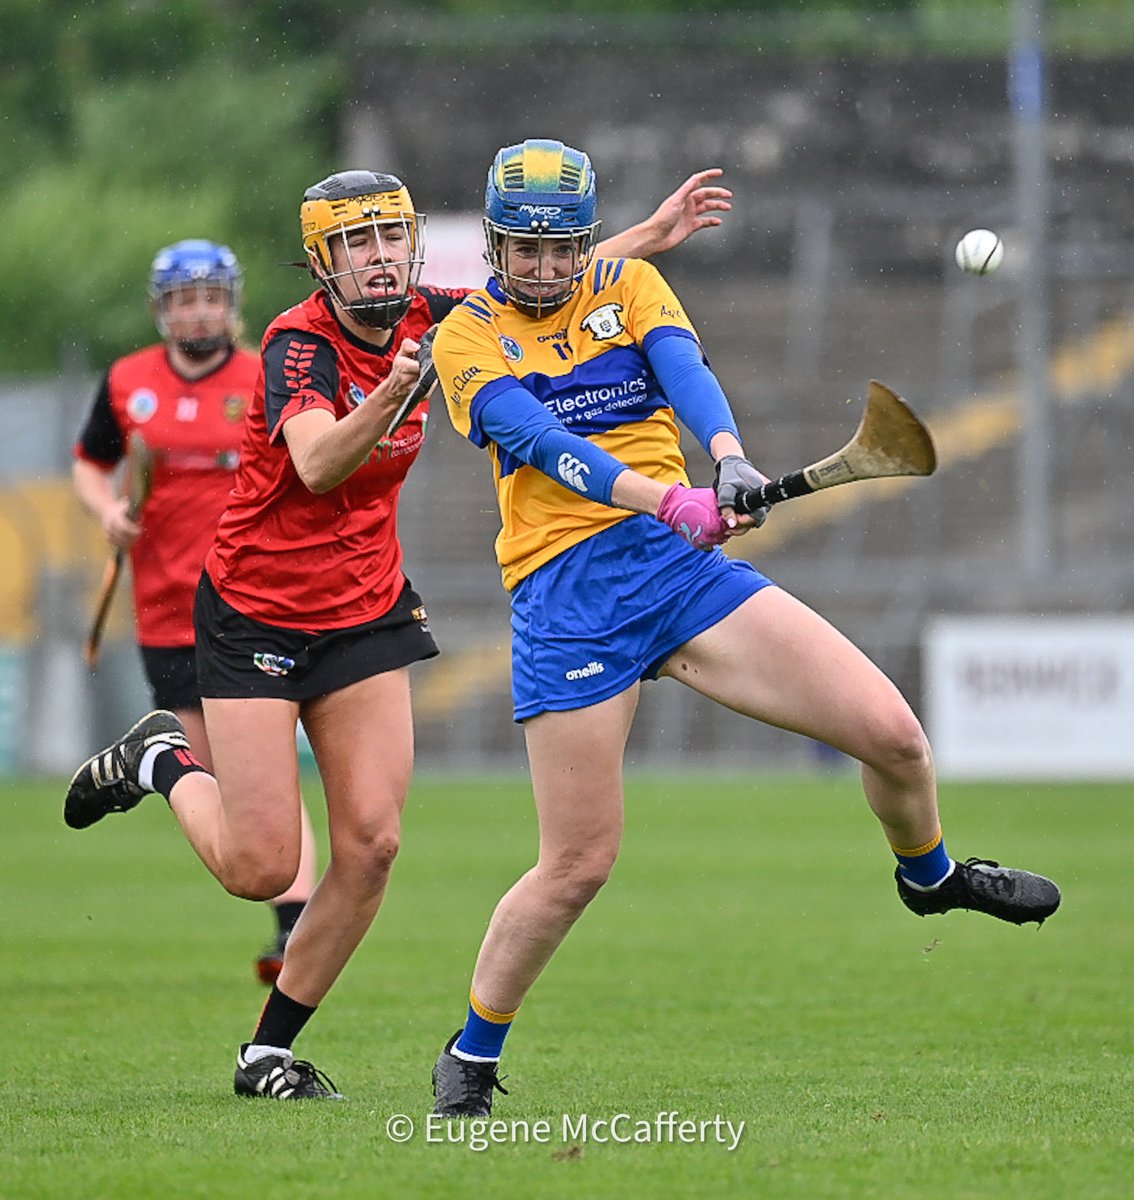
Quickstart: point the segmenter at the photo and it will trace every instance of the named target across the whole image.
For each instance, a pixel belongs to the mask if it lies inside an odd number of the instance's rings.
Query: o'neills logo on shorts
[[[266,653],[253,653],[253,661],[255,666],[267,674],[274,676],[282,676],[288,674],[295,665],[295,660],[285,656]]]
[[[565,674],[566,681],[575,681],[584,679],[601,674],[605,671],[605,667],[603,663],[591,661],[584,667],[568,670]]]

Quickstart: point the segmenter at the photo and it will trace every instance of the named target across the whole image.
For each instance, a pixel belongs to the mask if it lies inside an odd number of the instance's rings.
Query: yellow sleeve
[[[457,307],[442,321],[433,344],[433,357],[450,419],[457,432],[480,446],[485,445],[472,425],[471,402],[483,387],[502,378],[514,379],[501,352],[491,327],[474,315]]]
[[[645,347],[647,336],[654,331],[663,331],[668,328],[679,329],[689,334],[700,344],[694,326],[686,314],[681,303],[657,268],[643,260],[627,260],[626,286],[620,290],[627,304],[626,325],[636,343]]]

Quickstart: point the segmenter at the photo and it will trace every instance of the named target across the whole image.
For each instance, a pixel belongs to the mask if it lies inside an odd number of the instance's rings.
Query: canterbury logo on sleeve
[[[587,494],[588,490],[585,478],[590,472],[589,466],[565,451],[558,457],[557,472],[559,476],[568,486],[581,493]]]

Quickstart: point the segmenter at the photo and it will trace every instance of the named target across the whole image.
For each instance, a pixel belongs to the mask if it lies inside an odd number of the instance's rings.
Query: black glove
[[[765,478],[750,461],[740,455],[725,455],[716,464],[715,494],[719,508],[731,508],[739,514],[742,510],[736,508],[737,496],[742,492],[759,488],[766,482]],[[756,509],[750,513],[755,527],[760,528],[766,519],[769,511],[767,505]]]

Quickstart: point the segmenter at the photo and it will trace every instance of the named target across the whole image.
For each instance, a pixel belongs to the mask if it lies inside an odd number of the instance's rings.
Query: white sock
[[[486,1063],[497,1063],[500,1061],[499,1057],[490,1057],[474,1055],[467,1052],[460,1051],[455,1047],[448,1052],[453,1056],[463,1061]]]
[[[147,791],[153,791],[153,767],[158,755],[175,748],[167,743],[156,743],[145,751],[138,770],[138,781],[140,786]]]
[[[242,1056],[246,1065],[250,1065],[263,1058],[270,1056],[280,1056],[288,1060],[293,1058],[292,1050],[268,1045],[249,1044],[242,1052]]]
[[[911,889],[920,892],[930,892],[940,887],[952,874],[956,865],[955,861],[951,859],[949,868],[943,877],[934,884],[927,886],[917,884],[903,876],[905,885]]]

